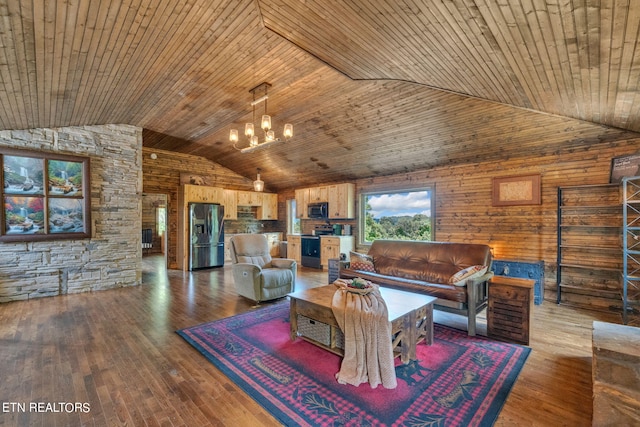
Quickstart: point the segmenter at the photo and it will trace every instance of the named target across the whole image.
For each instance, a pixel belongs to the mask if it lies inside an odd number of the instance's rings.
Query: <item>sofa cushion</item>
[[[456,273],[450,277],[448,283],[452,284],[456,286],[465,286],[467,280],[482,276],[486,273],[488,267],[483,265],[474,265],[461,270]]]
[[[360,253],[352,251],[350,253],[350,263],[351,269],[371,272],[375,272],[375,270],[373,258],[365,254]]]
[[[361,270],[345,269],[340,269],[340,278],[352,278],[359,277],[384,287],[388,287],[406,291],[425,294],[443,299],[462,303],[466,303],[467,299],[467,294],[464,287],[456,287],[455,285],[447,284],[429,283],[424,281],[384,275]]]
[[[293,271],[289,269],[269,268],[262,269],[262,274],[263,288],[268,289],[278,288],[285,287],[291,287],[291,284],[294,279]]]

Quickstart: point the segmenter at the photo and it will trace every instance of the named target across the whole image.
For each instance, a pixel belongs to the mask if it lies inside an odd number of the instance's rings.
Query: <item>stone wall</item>
[[[0,146],[90,157],[91,174],[91,239],[0,243],[0,302],[100,290],[141,284],[141,214],[142,169],[141,149],[142,129],[127,125],[106,125],[11,131],[0,131]]]

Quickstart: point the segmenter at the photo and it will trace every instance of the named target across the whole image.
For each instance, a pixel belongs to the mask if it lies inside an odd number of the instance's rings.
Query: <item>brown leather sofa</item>
[[[349,268],[340,268],[339,278],[351,278],[360,277],[383,286],[438,297],[434,308],[468,316],[468,334],[473,337],[476,332],[476,315],[487,306],[487,282],[494,275],[490,271],[492,258],[489,246],[481,244],[438,242],[375,240],[367,254],[372,259],[374,271],[369,271],[370,265],[366,269],[352,260]],[[449,283],[451,277],[463,269],[478,265],[487,266],[486,273],[454,284]],[[355,265],[362,269],[352,269],[351,265]]]

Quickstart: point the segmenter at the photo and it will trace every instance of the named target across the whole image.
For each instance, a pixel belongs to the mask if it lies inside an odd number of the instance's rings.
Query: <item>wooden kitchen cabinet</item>
[[[351,183],[345,183],[341,184],[331,185],[328,188],[328,196],[329,218],[334,219],[350,219],[355,218],[355,185]]]
[[[261,204],[258,209],[257,214],[257,219],[262,220],[278,220],[278,198],[277,194],[269,193],[261,193],[262,199]]]
[[[218,203],[222,204],[223,196],[223,192],[222,188],[214,187],[185,184],[183,190],[184,203],[194,202],[203,203]]]
[[[224,189],[223,192],[224,219],[231,220],[237,220],[237,194],[236,190]]]
[[[262,206],[262,194],[264,193],[249,191],[237,191],[237,206]]]
[[[301,236],[297,235],[288,235],[287,240],[287,258],[294,259],[299,265],[301,262]]]
[[[328,268],[329,260],[334,258],[339,259],[342,252],[349,256],[349,252],[354,250],[355,246],[353,236],[320,236],[320,244],[321,264],[323,269]]]
[[[338,184],[299,189],[295,189],[295,198],[296,202],[297,218],[303,219],[307,219],[307,205],[311,203],[328,202],[329,214],[329,218],[334,219],[351,219],[355,218],[355,184],[349,183]]]
[[[320,250],[321,258],[321,264],[323,268],[328,267],[329,259],[335,258],[339,258],[340,250],[340,237],[326,237],[322,236],[321,239],[321,246]]]
[[[309,188],[305,188],[301,189],[296,189],[295,192],[296,210],[296,214],[297,218],[304,219],[308,219],[307,212],[307,206],[309,202]]]
[[[309,190],[308,203],[328,202],[328,186],[320,186],[318,187],[312,187],[307,190]]]

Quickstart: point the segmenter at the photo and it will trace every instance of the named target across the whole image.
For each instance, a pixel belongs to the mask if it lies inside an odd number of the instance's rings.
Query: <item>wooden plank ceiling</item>
[[[640,124],[638,35],[640,28],[640,3],[615,0],[410,0],[310,1],[288,0],[149,0],[74,1],[0,0],[0,130],[116,123],[125,123],[143,127],[143,146],[203,156],[252,179],[258,167],[270,190],[405,172],[437,166],[538,155],[638,135]],[[271,83],[268,106],[277,134],[286,121],[294,124],[294,140],[249,154],[241,154],[228,143],[229,128],[241,129],[252,118],[250,89],[263,82]]]

